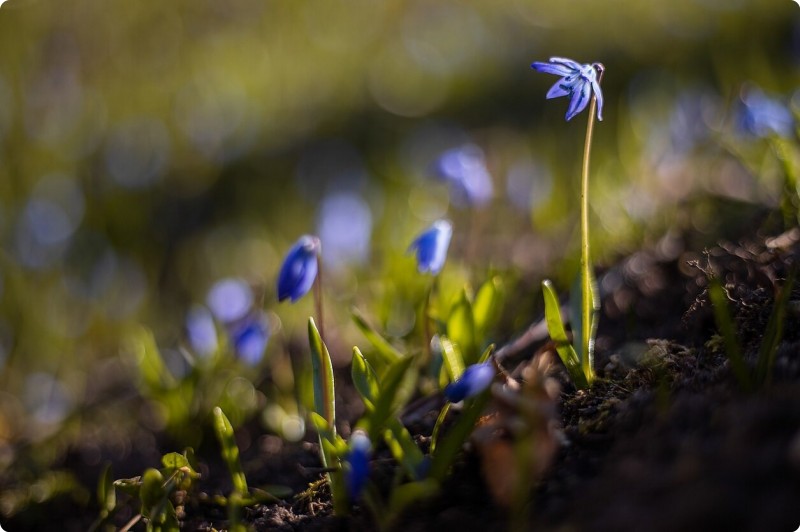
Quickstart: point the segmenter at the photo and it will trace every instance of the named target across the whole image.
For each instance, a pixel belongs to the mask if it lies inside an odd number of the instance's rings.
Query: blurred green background
[[[210,406],[194,395],[239,406],[238,423],[261,413],[263,430],[298,436],[292,370],[303,356],[305,321],[313,311],[309,297],[293,306],[275,302],[275,277],[284,253],[303,232],[320,234],[325,255],[326,308],[333,354],[346,364],[351,346],[362,341],[348,319],[353,304],[390,337],[402,340],[415,325],[414,299],[424,289],[405,250],[415,234],[440,216],[452,219],[456,230],[443,282],[446,288],[481,283],[489,272],[502,272],[518,288],[495,340],[503,342],[534,319],[539,303],[534,288],[543,275],[569,281],[576,257],[577,190],[586,114],[565,123],[566,99],[547,102],[544,96],[555,78],[532,71],[529,63],[556,55],[606,65],[604,121],[596,127],[592,169],[593,236],[596,262],[607,265],[629,251],[687,229],[713,237],[725,231],[726,219],[695,198],[713,196],[771,209],[778,204],[783,176],[768,147],[744,142],[734,128],[742,86],[758,86],[800,109],[797,86],[800,57],[800,7],[790,0],[545,1],[183,0],[170,2],[9,0],[0,8],[0,514],[11,516],[37,502],[30,486],[74,461],[96,467],[105,459],[123,464],[134,448],[153,448],[177,407],[140,383],[136,359],[124,345],[151,328],[166,367],[179,382],[199,359],[187,346],[185,318],[219,279],[236,278],[247,283],[272,332],[265,359],[247,365],[230,356],[193,381],[173,439],[177,450],[202,438],[187,428],[209,416]],[[453,204],[447,187],[432,176],[432,164],[444,150],[473,143],[483,151],[495,192],[489,204],[476,209]]]

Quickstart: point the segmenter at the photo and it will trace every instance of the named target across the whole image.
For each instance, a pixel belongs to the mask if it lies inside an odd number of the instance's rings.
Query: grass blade
[[[756,382],[759,386],[771,381],[772,372],[778,347],[783,337],[783,330],[788,303],[796,275],[796,268],[793,268],[781,289],[776,297],[759,351],[756,374]]]
[[[752,390],[751,377],[743,356],[741,346],[736,333],[736,328],[730,313],[727,294],[717,277],[711,277],[709,281],[708,290],[714,313],[715,321],[725,344],[725,349],[733,372],[741,387],[745,390]]]
[[[315,411],[324,418],[327,423],[330,434],[325,436],[331,439],[335,434],[335,402],[333,370],[329,352],[320,335],[313,318],[309,318],[308,327],[308,333],[311,352],[312,372]]]
[[[377,353],[385,364],[392,364],[405,356],[396,349],[372,327],[369,324],[357,308],[351,308],[352,319],[357,327],[375,349]]]
[[[236,443],[233,428],[228,419],[219,407],[215,407],[213,410],[215,433],[220,444],[222,452],[222,457],[230,473],[234,489],[243,496],[248,495],[248,488],[246,478],[241,466],[239,458],[239,449]]]

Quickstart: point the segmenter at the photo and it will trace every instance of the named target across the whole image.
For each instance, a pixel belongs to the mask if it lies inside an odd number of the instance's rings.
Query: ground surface
[[[800,526],[800,297],[793,293],[788,304],[783,338],[777,350],[771,383],[754,392],[744,392],[733,375],[715,324],[706,288],[712,270],[724,282],[742,346],[750,365],[754,363],[774,304],[776,287],[783,286],[800,248],[800,230],[769,238],[757,237],[713,247],[705,253],[690,253],[680,241],[636,253],[599,277],[603,295],[603,312],[598,339],[598,383],[589,391],[576,391],[557,368],[551,377],[561,383],[554,407],[554,428],[559,445],[540,481],[531,487],[524,523],[538,530],[698,530],[794,531]],[[472,447],[458,463],[441,494],[409,508],[397,522],[397,530],[493,530],[511,526],[510,513],[493,499],[481,470],[487,455]],[[351,518],[334,518],[324,488],[282,502],[245,509],[245,520],[258,530],[330,530],[375,529],[375,521],[367,509],[358,507]],[[321,476],[314,443],[287,444],[274,437],[262,436],[242,454],[250,485],[284,484],[298,494]],[[188,494],[183,512],[185,529],[226,528],[225,512],[209,502],[210,495],[229,491],[223,466],[207,463],[201,493]],[[424,447],[440,403],[433,401],[428,412],[419,412],[408,425]],[[70,513],[67,505],[49,509],[63,516],[64,529],[82,530],[97,516]],[[532,341],[503,364],[512,375],[545,343]],[[36,529],[44,522],[24,513],[6,526],[8,530]],[[382,458],[372,465],[378,482],[391,478],[392,464]],[[71,467],[82,472],[89,487],[99,468],[82,466],[78,451]],[[117,464],[120,470],[140,471],[152,457],[140,456],[135,464]],[[137,512],[133,507],[118,514],[116,522],[123,523]]]

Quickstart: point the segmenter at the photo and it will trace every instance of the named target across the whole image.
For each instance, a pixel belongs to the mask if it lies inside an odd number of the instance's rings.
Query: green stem
[[[590,256],[589,221],[589,166],[597,102],[594,94],[590,103],[584,150],[581,181],[581,206],[580,210],[581,238],[581,257],[580,261],[581,275],[581,324],[582,328],[581,343],[581,364],[583,372],[590,384],[594,380],[593,363],[594,354],[593,348],[595,301],[595,294],[592,279],[592,268]],[[598,83],[602,80],[603,70],[601,66],[598,75]]]

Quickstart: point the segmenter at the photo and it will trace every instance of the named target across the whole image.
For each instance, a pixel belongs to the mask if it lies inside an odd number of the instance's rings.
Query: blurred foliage
[[[21,512],[37,481],[55,498],[77,482],[59,469],[73,452],[99,477],[104,459],[119,462],[157,448],[165,427],[194,446],[209,435],[209,407],[220,401],[236,427],[259,411],[264,430],[301,437],[300,405],[311,396],[293,376],[306,370],[305,326],[312,302],[276,306],[275,279],[282,255],[301,233],[318,233],[324,243],[327,341],[335,367],[348,364],[352,346],[364,340],[349,314],[353,305],[393,344],[402,345],[419,333],[419,300],[428,287],[405,252],[411,237],[433,220],[447,215],[456,229],[431,315],[446,316],[489,276],[499,275],[514,311],[491,309],[496,330],[481,330],[481,342],[503,341],[526,326],[542,309],[537,289],[545,274],[564,287],[577,271],[577,186],[584,126],[579,119],[563,124],[564,102],[544,102],[550,81],[529,71],[529,62],[555,55],[605,63],[605,120],[597,125],[592,165],[593,251],[601,265],[646,242],[676,257],[684,250],[662,236],[690,230],[713,239],[742,215],[715,211],[698,196],[719,196],[761,208],[775,208],[797,158],[797,142],[778,154],[736,135],[734,118],[743,85],[752,84],[783,96],[795,114],[800,106],[797,80],[800,46],[797,5],[789,0],[572,1],[560,3],[519,0],[476,1],[234,0],[161,2],[9,0],[0,8],[0,487],[0,516]],[[245,279],[272,332],[265,358],[246,369],[225,346],[215,353],[213,379],[187,343],[183,319],[219,278]],[[432,164],[442,151],[469,143],[482,148],[495,192],[489,205],[466,209],[451,202],[446,185],[432,177]],[[151,331],[163,367],[131,371],[131,353],[120,347],[145,324]],[[210,388],[208,400],[190,399]],[[481,288],[471,303],[481,309]],[[473,358],[484,345],[471,345]]]

